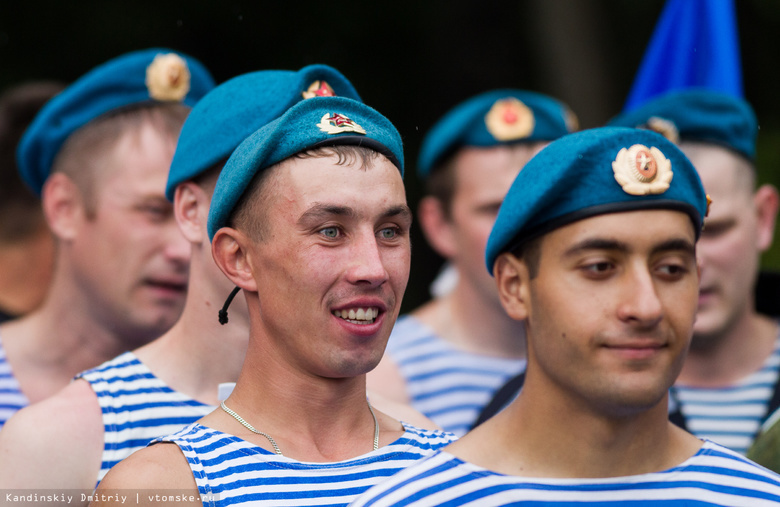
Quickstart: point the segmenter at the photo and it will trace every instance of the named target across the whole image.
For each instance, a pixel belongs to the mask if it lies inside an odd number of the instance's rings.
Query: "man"
[[[165,181],[179,130],[192,105],[214,85],[211,77],[198,61],[164,49],[152,49],[125,54],[90,71],[45,105],[23,137],[18,149],[19,173],[34,192],[41,195],[45,217],[56,239],[55,268],[50,288],[42,307],[23,318],[0,325],[0,381],[5,386],[0,392],[0,425],[20,407],[45,399],[66,386],[75,374],[158,337],[174,324],[182,309],[187,285],[188,247],[173,219],[171,206],[164,197]]]
[[[128,352],[80,375],[79,379],[57,394],[16,414],[0,434],[0,489],[19,488],[40,491],[62,489],[91,491],[114,465],[155,438],[165,436],[211,412],[219,402],[218,386],[236,381],[246,349],[250,327],[244,301],[235,303],[228,326],[219,325],[217,310],[233,287],[213,261],[206,228],[209,205],[218,174],[232,151],[255,130],[282,114],[289,106],[310,96],[341,94],[358,99],[357,91],[339,71],[323,65],[310,65],[298,71],[258,71],[236,77],[211,90],[196,104],[183,126],[173,158],[165,192],[173,202],[173,212],[183,235],[190,243],[189,291],[182,315],[173,327],[159,338],[132,352]]]
[[[64,87],[58,83],[51,81],[32,81],[9,88],[0,97],[0,322],[29,313],[40,305],[44,297],[50,281],[54,254],[54,242],[42,213],[40,201],[23,183],[19,175],[15,158],[16,147],[23,133],[43,105]]]
[[[613,124],[653,129],[672,138],[695,166],[708,193],[717,204],[708,220],[698,246],[697,255],[701,268],[701,289],[692,345],[687,360],[672,390],[672,420],[699,437],[708,438],[743,454],[747,452],[762,423],[780,404],[780,330],[776,318],[758,312],[754,294],[761,254],[771,246],[778,209],[778,192],[771,184],[758,185],[755,165],[757,120],[747,101],[725,94],[699,89],[691,89],[668,93],[614,119]]]
[[[775,319],[758,311],[754,295],[761,253],[771,246],[778,209],[778,192],[772,185],[757,186],[755,163],[757,123],[754,113],[746,100],[698,88],[671,92],[650,101],[638,109],[620,115],[611,121],[611,125],[646,128],[660,133],[677,143],[696,168],[708,193],[718,204],[709,218],[698,246],[697,255],[701,268],[701,290],[691,350],[671,393],[670,419],[699,437],[713,440],[744,455],[756,436],[761,424],[780,403],[780,333]]]
[[[503,411],[450,446],[382,483],[352,505],[588,505],[679,505],[683,504],[737,506],[776,505],[780,500],[780,478],[720,445],[696,438],[667,420],[668,390],[682,366],[691,337],[698,297],[698,276],[695,249],[708,201],[694,167],[675,145],[656,133],[636,129],[600,128],[569,135],[550,144],[527,164],[508,192],[488,242],[486,262],[496,281],[506,313],[525,322],[528,357],[525,385],[517,398]]]
[[[250,502],[254,505],[313,504],[345,505],[367,487],[454,439],[453,435],[403,425],[373,408],[366,400],[365,373],[378,364],[398,312],[409,274],[411,213],[407,205],[402,181],[403,159],[400,136],[389,121],[365,105],[343,97],[323,97],[298,103],[277,120],[260,129],[241,144],[225,165],[215,188],[208,221],[214,259],[229,279],[244,291],[249,312],[250,336],[245,361],[233,392],[215,413],[150,447],[137,452],[108,472],[97,491],[97,504],[112,502],[101,494],[118,489],[167,490],[214,497],[226,503]]]
[[[524,369],[525,348],[521,324],[509,318],[502,310],[494,284],[484,269],[484,248],[499,207],[511,183],[528,160],[549,142],[573,130],[576,122],[568,107],[555,99],[529,91],[505,89],[486,92],[459,104],[438,121],[424,139],[418,165],[418,173],[425,182],[427,195],[420,202],[418,217],[429,244],[458,272],[454,288],[400,319],[391,336],[386,355],[379,367],[369,375],[369,387],[398,401],[411,401],[412,405],[446,430],[462,436],[469,430],[483,407],[506,380]]]

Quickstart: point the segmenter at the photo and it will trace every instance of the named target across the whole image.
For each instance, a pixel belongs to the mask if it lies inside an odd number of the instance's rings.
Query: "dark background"
[[[155,46],[171,47],[199,58],[220,82],[244,72],[265,69],[296,69],[311,63],[325,63],[340,69],[354,84],[365,101],[392,119],[404,137],[408,169],[406,179],[410,204],[415,209],[421,191],[414,169],[421,137],[437,118],[455,104],[475,94],[494,88],[515,87],[544,92],[566,101],[577,114],[582,128],[598,126],[620,111],[663,5],[663,0],[630,0],[404,1],[284,1],[202,0],[70,1],[0,0],[0,88],[31,79],[73,80],[91,68],[126,51]],[[780,104],[777,99],[780,40],[780,2],[761,0],[736,0],[745,94],[755,108],[760,122],[758,165],[761,182],[780,183]],[[415,227],[412,274],[404,303],[405,312],[427,299],[427,288],[442,261],[429,249]],[[763,258],[764,267],[780,269],[780,244]]]

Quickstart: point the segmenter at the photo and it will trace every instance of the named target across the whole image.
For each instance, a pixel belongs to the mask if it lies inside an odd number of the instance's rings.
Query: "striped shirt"
[[[161,440],[177,443],[188,461],[205,506],[250,505],[260,507],[344,506],[372,486],[455,440],[456,436],[444,432],[419,429],[405,424],[405,433],[392,444],[353,459],[332,463],[312,463],[296,461],[273,453],[237,437],[195,423],[190,426]]]
[[[664,471],[633,476],[595,479],[529,478],[499,474],[459,459],[445,452],[439,452],[373,488],[353,503],[352,507],[387,507],[391,506],[426,507],[435,505],[492,507],[497,506],[535,506],[582,507],[586,505],[611,505],[653,507],[689,505],[694,506],[760,507],[780,505],[780,477],[738,454],[707,440],[698,452],[680,465]]]
[[[28,405],[29,401],[22,392],[17,379],[13,374],[11,367],[7,360],[5,352],[1,341],[0,344],[0,430],[5,423],[14,413]]]
[[[98,484],[111,467],[137,450],[144,447],[153,439],[170,434],[212,412],[216,407],[200,402],[172,389],[156,376],[131,352],[127,352],[93,369],[80,373],[77,377],[90,383],[97,396],[102,412],[104,428],[104,447],[101,466],[97,479]]]
[[[398,319],[390,337],[386,353],[398,365],[401,375],[405,378],[407,390],[413,407],[425,415],[446,431],[462,436],[469,430],[485,406],[492,398],[494,394],[507,380],[525,369],[525,360],[481,355],[456,349],[413,317],[408,315]]]
[[[774,351],[766,360],[762,368],[731,386],[716,388],[699,388],[677,384],[670,390],[670,398],[673,403],[679,404],[681,412],[685,419],[687,429],[697,437],[709,439],[742,454],[746,454],[768,414],[768,405],[779,379],[780,368],[780,336],[776,342]]]

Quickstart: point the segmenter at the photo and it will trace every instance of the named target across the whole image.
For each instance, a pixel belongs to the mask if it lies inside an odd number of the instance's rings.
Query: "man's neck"
[[[127,346],[118,336],[91,317],[88,311],[74,311],[74,308],[86,308],[88,303],[79,300],[78,291],[66,291],[55,276],[49,295],[41,307],[27,316],[3,325],[0,334],[10,365],[25,395],[31,403],[44,399],[54,394],[67,385],[77,373],[99,365],[127,350]]]
[[[450,294],[436,299],[413,313],[414,317],[433,329],[440,337],[455,347],[468,352],[507,358],[525,358],[525,335],[523,324],[508,317],[501,307],[491,301],[486,301],[476,292],[459,283]]]
[[[524,391],[512,405],[449,447],[453,455],[499,473],[529,477],[562,478],[602,478],[637,475],[665,470],[681,463],[697,452],[703,442],[667,422],[666,398],[648,410],[631,415],[612,417],[591,409],[582,410],[553,403],[539,403]]]
[[[719,387],[731,385],[760,369],[775,348],[778,335],[778,326],[776,321],[760,314],[750,311],[738,320],[726,331],[719,336],[701,337],[707,342],[699,346],[693,345],[690,349],[682,370],[677,380],[678,384],[699,387]]]
[[[218,322],[217,313],[226,295],[210,287],[201,287],[195,277],[191,277],[187,300],[181,316],[175,325],[160,338],[136,350],[136,355],[151,371],[173,389],[204,403],[218,405],[218,384],[236,382],[242,367],[249,337],[249,327],[246,317],[234,309],[239,303],[243,304],[244,294],[238,293],[228,324],[222,325]]]
[[[373,450],[374,423],[366,396],[365,375],[349,378],[335,379],[293,374],[265,361],[264,367],[252,366],[250,359],[245,365],[233,392],[225,404],[258,430],[271,435],[285,456],[299,461],[310,462],[336,462],[351,459]],[[236,435],[271,451],[267,439],[243,429],[230,415],[222,411],[217,411],[203,420],[205,425]],[[404,432],[400,423],[374,409],[382,435],[382,446],[399,437]]]
[[[50,231],[44,230],[25,240],[11,244],[0,244],[0,308],[12,315],[23,315],[37,308],[42,301],[49,286],[53,261],[54,246]]]

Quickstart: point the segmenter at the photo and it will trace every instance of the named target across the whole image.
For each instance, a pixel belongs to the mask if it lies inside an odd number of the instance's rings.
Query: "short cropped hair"
[[[511,249],[509,253],[524,262],[529,272],[529,279],[532,280],[538,276],[541,257],[541,243],[544,236],[538,236],[524,242],[512,249]]]
[[[176,141],[184,122],[190,111],[190,107],[177,103],[157,103],[149,102],[111,111],[93,120],[72,134],[63,145],[53,162],[52,173],[61,172],[69,177],[76,185],[83,197],[87,216],[93,217],[96,210],[97,198],[96,175],[109,169],[102,164],[119,139],[128,132],[138,133],[143,125],[150,125],[160,134]]]
[[[359,163],[361,169],[367,169],[373,166],[375,159],[380,156],[380,153],[364,146],[344,145],[336,145],[317,148],[301,152],[259,172],[253,179],[239,200],[231,215],[229,222],[231,227],[246,233],[255,241],[263,241],[267,233],[267,207],[265,203],[269,201],[276,187],[277,182],[275,169],[291,159],[300,159],[337,157],[337,165],[348,165]]]
[[[16,148],[23,134],[42,106],[66,86],[62,83],[51,81],[33,81],[14,86],[6,90],[0,98],[0,218],[0,243],[11,243],[23,240],[38,232],[41,226],[45,224],[39,198],[24,183],[20,177],[16,161]]]

